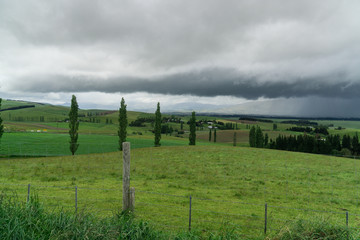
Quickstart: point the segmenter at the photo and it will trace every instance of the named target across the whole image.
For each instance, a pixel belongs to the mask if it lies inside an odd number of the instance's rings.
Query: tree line
[[[255,127],[254,126],[250,129],[249,136],[249,141],[250,147],[266,148],[299,152],[313,153],[317,154],[340,155],[360,155],[360,147],[359,138],[357,134],[352,137],[349,135],[344,135],[341,137],[337,134],[324,137],[318,134],[314,136],[308,134],[298,135],[289,135],[291,136],[280,135],[275,139],[269,139],[267,133],[264,134],[259,126]]]
[[[302,127],[298,126],[294,127],[291,127],[286,130],[298,132],[315,133],[316,135],[316,133],[325,135],[329,135],[329,133],[327,129],[327,127],[322,126],[313,128],[311,127]]]

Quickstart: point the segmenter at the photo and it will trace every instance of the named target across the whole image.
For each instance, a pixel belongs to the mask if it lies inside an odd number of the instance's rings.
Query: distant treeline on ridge
[[[36,106],[34,105],[23,105],[23,106],[9,107],[11,108],[0,109],[0,112],[3,111],[17,110],[22,109],[29,108],[33,108]]]

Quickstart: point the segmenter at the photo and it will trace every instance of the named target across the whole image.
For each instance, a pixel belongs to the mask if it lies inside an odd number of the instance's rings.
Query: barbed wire
[[[185,198],[189,198],[186,196],[176,195],[163,193],[155,192],[141,190],[135,189],[136,192],[139,192],[144,193],[157,195],[168,196],[172,197]]]
[[[166,220],[171,220],[171,219],[178,222],[180,220],[178,219],[186,221],[190,220],[186,217],[180,216],[170,216],[166,214],[156,213],[153,215],[152,213],[151,217],[148,216],[150,215],[139,214],[136,212],[135,211],[135,216],[140,217],[146,218],[150,219],[150,218],[154,218],[154,216],[160,216],[166,218]]]
[[[319,212],[337,214],[343,214],[347,211],[340,212],[334,211],[329,211],[316,209],[300,208],[296,208],[284,206],[272,205],[268,205],[269,208],[275,208],[288,209],[302,211],[306,211]],[[193,200],[217,202],[225,203],[240,204],[259,206],[263,206],[264,204],[245,202],[235,201],[231,201],[215,199],[202,198],[192,197]],[[164,193],[147,191],[141,190],[136,189],[136,192],[157,195],[187,199],[190,197],[185,196],[169,194]],[[57,186],[48,186],[31,184],[31,188],[54,188],[71,189],[75,189],[75,187]],[[78,190],[84,189],[87,190],[110,191],[121,191],[118,189],[92,188],[84,188],[78,187]],[[82,200],[87,199],[85,200],[92,201],[111,201],[115,202],[119,200],[102,199],[82,198]],[[44,195],[40,195],[41,197],[59,199],[70,200],[73,198],[66,198],[51,196]],[[25,184],[7,183],[1,182],[0,184],[6,185],[21,186],[29,186]],[[354,213],[348,211],[349,215],[356,216],[360,216],[360,214]],[[28,196],[25,194],[18,194],[18,196]],[[153,205],[158,205],[165,206],[159,203],[160,204],[151,203]],[[143,204],[150,204],[145,202],[137,202]],[[172,206],[167,206],[170,207]]]
[[[209,210],[200,209],[196,209],[192,208],[192,211],[197,211],[209,213],[216,214],[220,215],[218,214],[224,215],[238,217],[245,217],[258,218],[262,218],[258,216],[256,216],[241,214],[228,213],[215,211]]]
[[[154,203],[142,202],[137,202],[134,204],[139,205],[137,204],[144,205],[155,206],[160,208],[164,207],[165,208],[171,208],[184,210],[188,210],[188,208],[184,206],[185,207],[180,207],[172,205],[167,205]]]
[[[192,199],[197,200],[203,201],[220,202],[225,203],[240,204],[249,205],[260,206],[264,206],[264,204],[253,203],[241,202],[235,201],[219,200],[214,199],[202,198],[192,197]]]

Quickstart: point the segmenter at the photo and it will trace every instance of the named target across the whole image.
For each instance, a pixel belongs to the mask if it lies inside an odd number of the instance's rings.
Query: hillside
[[[2,118],[6,121],[34,122],[59,122],[63,121],[68,118],[68,114],[70,109],[69,107],[47,104],[32,102],[9,100],[3,99],[2,106],[3,111],[2,114]],[[102,119],[107,118],[114,120],[118,118],[117,111],[113,111],[97,109],[80,109],[79,112],[80,119],[87,120],[91,117],[98,118]],[[129,120],[131,121],[135,120],[137,116],[143,114],[139,112],[133,112],[129,111],[128,114]],[[28,106],[29,105],[33,105],[33,108],[18,109],[10,110],[6,110],[6,109],[14,107]]]
[[[315,216],[323,216],[331,222],[345,224],[345,213],[349,211],[349,225],[355,227],[360,219],[358,208],[358,191],[360,184],[357,174],[360,168],[360,161],[351,159],[264,149],[217,146],[181,146],[177,147],[143,148],[132,150],[131,177],[131,184],[136,190],[136,218],[148,220],[158,228],[170,231],[184,230],[188,228],[189,199],[192,195],[192,216],[193,228],[205,231],[216,231],[224,227],[249,236],[261,235],[264,227],[264,207],[266,202],[268,207],[268,228],[270,233],[281,227],[289,221],[299,218],[311,219]],[[78,187],[78,208],[92,211],[104,216],[121,207],[121,185],[122,169],[121,152],[63,157],[0,160],[0,179],[2,191],[12,192],[14,189],[23,200],[26,196],[27,184],[31,183],[31,192],[37,194],[50,210],[53,205],[74,209],[74,187]]]

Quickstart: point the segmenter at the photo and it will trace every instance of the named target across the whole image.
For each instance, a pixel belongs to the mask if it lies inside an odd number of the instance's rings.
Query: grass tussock
[[[360,239],[359,233],[345,226],[333,224],[323,218],[315,218],[309,221],[301,219],[295,221],[286,225],[277,233],[272,236],[268,237],[267,240],[351,240]]]
[[[101,219],[94,217],[90,214],[75,214],[61,210],[50,212],[46,212],[36,197],[32,198],[30,202],[25,204],[19,203],[16,198],[8,198],[3,195],[0,198],[0,239],[82,239],[163,239],[162,233],[153,229],[145,222],[135,222],[130,214],[117,214],[110,218]]]
[[[104,239],[145,240],[160,240],[171,239],[182,240],[189,239],[193,240],[208,239],[214,240],[227,239],[241,239],[231,231],[227,231],[216,234],[211,234],[205,237],[199,232],[185,232],[172,234],[160,231],[155,229],[146,222],[135,220],[131,214],[127,213],[116,214],[112,217],[106,218],[99,218],[87,213],[76,214],[62,210],[58,210],[51,212],[47,212],[39,201],[37,197],[32,197],[28,203],[20,203],[16,197],[9,198],[0,193],[0,239],[4,240],[11,239],[27,240],[38,239],[67,239]]]

